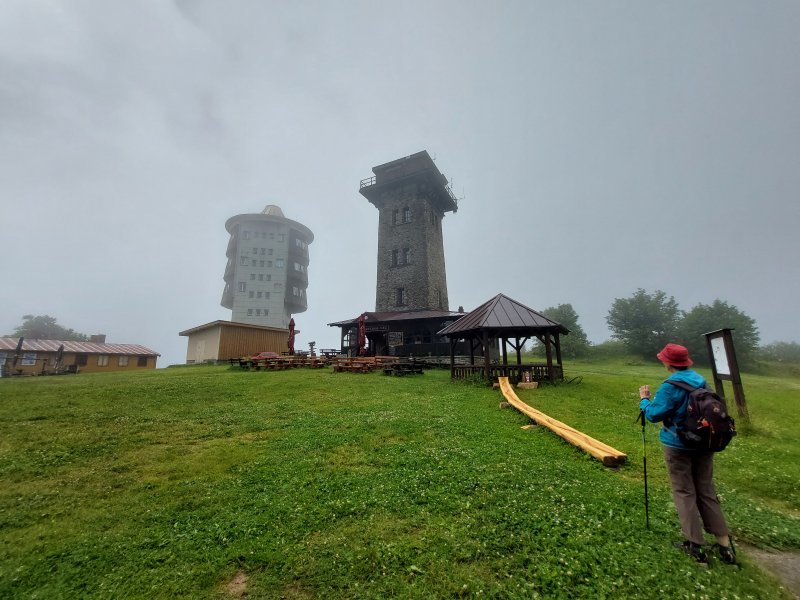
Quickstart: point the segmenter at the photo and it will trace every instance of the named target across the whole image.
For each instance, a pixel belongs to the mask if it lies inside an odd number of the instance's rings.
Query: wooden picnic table
[[[405,361],[401,361],[385,365],[383,371],[384,375],[393,375],[397,376],[414,375],[421,375],[424,373],[422,367],[414,362]]]

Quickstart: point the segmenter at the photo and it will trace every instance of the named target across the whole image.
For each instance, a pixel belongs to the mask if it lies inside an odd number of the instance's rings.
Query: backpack
[[[696,388],[684,382],[669,380],[664,381],[688,392],[688,399],[686,415],[682,422],[675,422],[678,437],[688,448],[716,452],[724,450],[736,434],[734,419],[728,414],[725,401],[713,391],[707,388]]]

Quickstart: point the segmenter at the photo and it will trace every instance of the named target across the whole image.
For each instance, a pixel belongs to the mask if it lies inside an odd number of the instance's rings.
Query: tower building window
[[[238,291],[243,292],[247,291],[246,290],[246,282],[239,282],[238,285]]]
[[[394,249],[396,250],[392,250],[391,259],[391,266],[398,266],[398,258],[399,254],[398,250]]]
[[[391,223],[393,225],[397,225],[399,221],[399,210],[397,209],[392,210]]]
[[[407,264],[405,265],[411,264],[411,252],[410,248],[404,248],[403,251],[403,264]]]
[[[411,221],[411,211],[410,207],[404,207],[403,210],[403,223],[410,223]]]
[[[406,289],[401,287],[396,289],[396,304],[399,306],[404,306],[407,304]]]

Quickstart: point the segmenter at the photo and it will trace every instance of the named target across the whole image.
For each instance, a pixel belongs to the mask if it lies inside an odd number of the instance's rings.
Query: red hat
[[[661,352],[657,354],[657,358],[662,362],[669,365],[679,367],[687,367],[693,365],[693,362],[689,356],[687,348],[678,344],[668,343]]]

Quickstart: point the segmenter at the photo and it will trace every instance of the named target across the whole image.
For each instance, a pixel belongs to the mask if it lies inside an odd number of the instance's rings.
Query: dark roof
[[[418,310],[390,312],[365,312],[367,323],[379,322],[420,320],[427,319],[456,319],[464,315],[463,313],[439,310],[423,309]],[[330,326],[335,326],[339,327],[356,325],[359,317],[355,318],[327,324]]]
[[[64,345],[64,352],[68,353],[137,355],[158,356],[161,355],[143,345],[127,344],[115,344],[87,342],[29,339],[25,338],[22,347],[22,352],[57,352],[60,346]],[[0,338],[0,351],[15,351],[18,343],[18,338]]]
[[[439,331],[437,335],[448,335],[486,330],[512,330],[533,332],[537,330],[542,331],[555,331],[565,334],[569,332],[565,327],[540,313],[502,294],[499,294],[493,298],[448,326]]]

